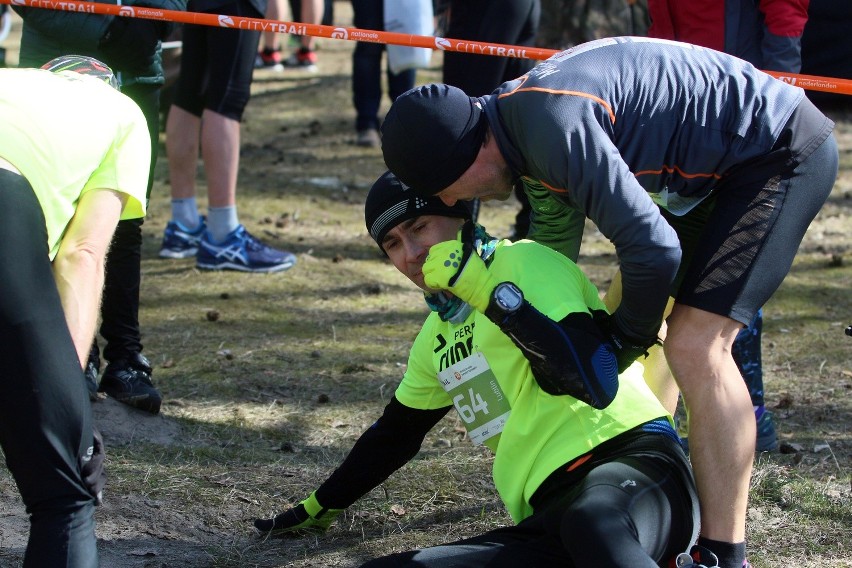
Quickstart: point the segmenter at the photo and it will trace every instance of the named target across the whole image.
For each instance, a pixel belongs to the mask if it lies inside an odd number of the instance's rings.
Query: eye
[[[388,239],[390,240],[386,240],[383,244],[383,248],[387,251],[396,248],[399,243],[399,241],[395,239]]]

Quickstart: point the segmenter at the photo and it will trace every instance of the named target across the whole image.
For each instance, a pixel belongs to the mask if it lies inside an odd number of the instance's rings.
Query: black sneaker
[[[138,352],[129,359],[116,360],[109,363],[104,371],[100,384],[99,391],[103,392],[123,403],[154,414],[159,412],[162,399],[161,395],[153,385],[151,379],[152,369],[147,359]]]
[[[100,364],[101,364],[98,347],[96,343],[94,343],[90,352],[89,357],[84,372],[85,379],[90,401],[97,401],[98,383],[98,375],[100,371]]]

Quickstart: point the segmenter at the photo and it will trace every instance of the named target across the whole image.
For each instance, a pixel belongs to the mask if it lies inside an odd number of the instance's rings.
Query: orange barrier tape
[[[458,52],[528,59],[545,60],[559,51],[550,49],[418,35],[372,30],[225,15],[178,11],[136,6],[123,6],[71,0],[0,0],[0,4],[4,4],[65,11],[160,20],[188,24],[320,37],[333,39],[390,44]],[[852,95],[852,80],[787,73],[766,72],[780,79],[805,89]]]

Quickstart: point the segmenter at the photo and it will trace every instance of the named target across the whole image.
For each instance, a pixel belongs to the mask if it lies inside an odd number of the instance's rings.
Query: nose
[[[408,263],[422,263],[428,254],[428,247],[423,246],[418,239],[411,239],[406,242],[405,249]]]
[[[457,203],[458,199],[442,195],[439,195],[439,197],[442,202],[449,207],[452,207]]]

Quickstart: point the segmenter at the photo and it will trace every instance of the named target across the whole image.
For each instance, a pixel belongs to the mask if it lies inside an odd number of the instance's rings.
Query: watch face
[[[519,289],[513,285],[508,283],[499,284],[495,291],[495,298],[504,309],[509,310],[514,310],[520,307],[523,300],[523,296]]]

